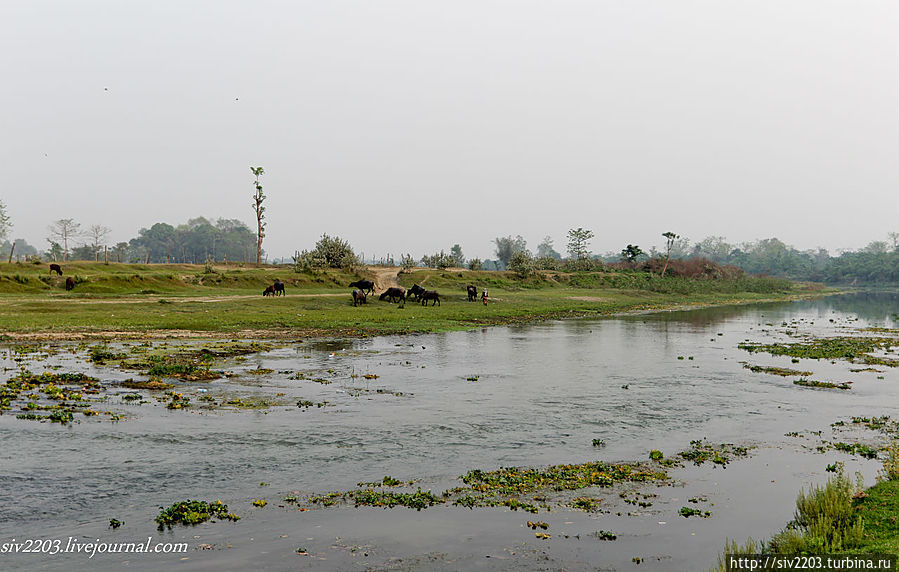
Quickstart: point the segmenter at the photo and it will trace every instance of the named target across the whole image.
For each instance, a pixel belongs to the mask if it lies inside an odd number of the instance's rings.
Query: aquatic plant
[[[527,521],[527,526],[535,530],[539,527],[544,530],[546,530],[549,528],[549,524],[541,521]]]
[[[658,450],[652,450],[649,455],[649,458],[652,460],[657,461],[661,460],[664,456],[662,452]]]
[[[600,540],[609,541],[613,541],[617,539],[617,534],[611,531],[599,530],[591,534]]]
[[[711,516],[711,512],[684,506],[680,508],[679,513],[682,516],[686,518],[693,516],[699,516],[703,518],[707,518]]]
[[[115,518],[110,518],[109,521],[109,527],[113,529],[116,529],[125,524],[126,523]]]
[[[717,465],[725,466],[730,460],[730,455],[741,457],[748,456],[748,448],[725,443],[720,444],[716,446],[705,440],[694,440],[690,443],[691,449],[677,453],[682,459],[693,462],[697,466],[709,461]]]
[[[770,552],[782,554],[815,554],[832,553],[850,549],[860,544],[864,536],[864,524],[853,507],[853,496],[861,489],[855,488],[849,478],[840,471],[823,486],[816,486],[800,493],[796,502],[796,510],[793,521],[787,525],[784,531],[774,536],[769,543]]]
[[[178,501],[167,508],[160,507],[162,510],[155,520],[158,525],[158,529],[162,530],[166,527],[171,528],[174,523],[181,523],[187,525],[193,525],[205,522],[213,517],[235,521],[240,519],[236,514],[228,512],[228,506],[217,500],[212,502],[195,500]]]
[[[744,362],[744,367],[755,373],[763,373],[785,377],[792,376],[807,376],[812,375],[813,372],[796,370],[771,366],[766,366],[752,365]]]
[[[257,499],[252,502],[253,506],[261,508],[266,506],[267,505],[267,501],[263,499]]]
[[[849,382],[836,383],[823,381],[812,380],[802,378],[792,381],[794,385],[809,387],[829,389],[838,389],[847,390],[851,388],[851,386]]]
[[[750,353],[763,352],[775,355],[783,355],[797,358],[820,359],[842,359],[855,363],[860,363],[868,365],[883,365],[891,367],[899,367],[899,360],[870,355],[874,352],[888,350],[899,345],[899,340],[892,338],[862,337],[849,337],[820,338],[805,342],[764,344],[753,342],[741,342],[738,347]]]

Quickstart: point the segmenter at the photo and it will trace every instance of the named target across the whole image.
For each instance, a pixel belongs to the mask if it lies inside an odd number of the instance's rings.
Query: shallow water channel
[[[32,371],[79,371],[99,378],[111,396],[96,408],[121,414],[121,421],[79,415],[69,424],[16,419],[17,408],[0,416],[0,542],[74,537],[83,542],[189,542],[186,554],[0,554],[0,569],[175,569],[444,570],[631,570],[680,570],[711,568],[726,539],[767,538],[792,519],[794,497],[804,485],[827,481],[826,465],[838,460],[873,484],[879,462],[832,450],[817,451],[821,440],[879,442],[874,432],[830,425],[853,416],[899,416],[899,369],[878,366],[879,372],[850,372],[851,363],[750,354],[736,346],[742,341],[794,341],[798,335],[861,335],[860,327],[896,327],[899,295],[872,293],[829,297],[814,301],[721,308],[596,320],[565,321],[451,333],[348,340],[285,342],[274,350],[224,361],[228,377],[206,382],[174,382],[195,406],[172,411],[143,389],[144,403],[124,402],[117,384],[127,378],[147,378],[88,362],[87,349],[73,344],[33,345],[34,353],[0,346],[3,381],[25,367]],[[752,447],[748,457],[733,459],[725,468],[709,463],[669,469],[672,482],[631,484],[587,492],[602,499],[599,510],[584,512],[558,504],[536,515],[503,507],[432,506],[424,510],[283,503],[284,497],[346,491],[388,475],[435,493],[459,485],[458,477],[472,469],[610,461],[645,461],[654,448],[671,457],[701,438]],[[220,499],[242,518],[158,531],[154,520],[161,507],[186,499]],[[852,383],[850,390],[802,388],[786,377],[750,372],[741,362],[814,371],[813,379]],[[265,408],[204,407],[203,395],[217,400],[263,398],[280,404]],[[712,516],[684,518],[677,511],[697,496]],[[621,491],[644,493],[647,507],[623,502]],[[527,520],[548,522],[547,539],[536,538]],[[596,531],[615,531],[617,540],[599,540]],[[119,529],[109,528],[109,518],[125,521]],[[257,498],[269,501],[263,509],[251,505]],[[298,399],[314,402],[311,407],[297,407]]]

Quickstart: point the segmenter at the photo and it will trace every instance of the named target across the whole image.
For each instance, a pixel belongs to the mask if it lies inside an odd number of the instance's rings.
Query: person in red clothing
[[[488,297],[487,289],[486,288],[483,290],[482,297],[482,301],[485,306],[487,305]]]

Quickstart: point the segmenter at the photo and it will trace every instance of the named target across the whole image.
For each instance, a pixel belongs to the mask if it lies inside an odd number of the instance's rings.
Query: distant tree
[[[692,254],[694,256],[706,258],[715,262],[722,263],[728,262],[733,247],[721,236],[709,236],[699,242],[693,247]]]
[[[424,266],[431,268],[439,268],[441,269],[450,267],[456,264],[455,258],[451,255],[446,253],[442,249],[440,252],[432,255],[426,255],[422,257],[421,261]]]
[[[887,243],[883,241],[872,241],[861,251],[872,254],[883,254],[887,253],[889,249]]]
[[[672,248],[675,242],[679,237],[678,235],[670,231],[669,231],[662,234],[662,236],[666,238],[666,260],[662,270],[661,275],[663,277],[666,271],[669,264],[671,253]]]
[[[57,261],[63,256],[63,248],[58,243],[48,239],[49,244],[50,242],[50,247],[47,252],[47,257],[52,260]]]
[[[418,265],[409,253],[401,255],[400,261],[400,266],[402,267],[402,271],[407,272],[416,267]]]
[[[504,267],[508,267],[515,252],[527,252],[525,240],[519,235],[514,238],[512,236],[502,237],[498,237],[494,239],[496,245],[495,252],[499,261],[501,261]]]
[[[621,259],[627,262],[631,263],[635,263],[640,256],[644,256],[645,254],[640,247],[636,245],[628,244],[625,249],[621,250]]]
[[[567,249],[570,256],[578,267],[582,266],[584,261],[588,261],[590,256],[590,252],[587,247],[587,243],[595,236],[593,231],[580,228],[568,230],[568,244]]]
[[[0,199],[0,241],[6,240],[8,234],[11,227],[11,220],[8,215],[5,203]]]
[[[469,270],[478,271],[483,270],[483,265],[481,259],[477,258],[473,258],[468,261],[468,266]]]
[[[899,232],[889,232],[888,237],[893,250],[899,249]]]
[[[514,253],[509,265],[509,269],[516,273],[519,277],[524,278],[534,273],[535,269],[534,259],[528,251],[524,250],[519,250]]]
[[[256,263],[257,265],[261,264],[262,250],[262,244],[264,236],[264,230],[265,226],[264,217],[265,208],[262,204],[266,197],[263,193],[263,189],[258,179],[265,173],[263,167],[249,167],[255,178],[254,184],[255,192],[253,197],[254,201],[253,205],[255,212],[257,223]]]
[[[69,247],[69,241],[74,239],[80,236],[80,224],[71,219],[61,219],[56,221],[48,227],[49,236],[48,241],[52,243],[61,243],[63,252],[62,252],[64,262],[68,259]]]
[[[91,241],[90,246],[92,247],[94,254],[94,260],[98,261],[101,248],[106,245],[107,238],[111,231],[111,229],[102,225],[95,224],[95,225],[90,226],[87,232],[87,236]]]
[[[465,262],[465,258],[463,254],[461,246],[458,244],[454,244],[450,251],[450,255],[453,259],[453,263],[452,266],[457,267],[463,267]]]
[[[550,257],[557,260],[561,260],[561,254],[554,250],[554,240],[549,236],[545,236],[542,241],[537,247],[536,256],[539,258],[543,258]]]
[[[112,249],[113,256],[115,257],[116,262],[122,262],[123,260],[127,261],[129,246],[127,242],[118,242]]]

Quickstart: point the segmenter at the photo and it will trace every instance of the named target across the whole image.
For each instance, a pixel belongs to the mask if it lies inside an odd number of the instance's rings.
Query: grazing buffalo
[[[354,289],[352,293],[353,303],[354,307],[357,306],[357,303],[362,304],[366,303],[366,293],[362,290]]]
[[[415,284],[407,292],[407,297],[415,296],[415,300],[419,300],[421,295],[426,291],[421,285]]]
[[[369,293],[373,293],[374,287],[374,282],[367,280],[359,280],[348,285],[349,287],[358,288],[359,290],[366,291],[366,289]]]
[[[379,296],[379,300],[383,301],[388,298],[390,302],[399,302],[405,300],[405,289],[398,287],[390,287],[384,292]]]
[[[467,289],[468,301],[471,302],[476,301],[477,297],[477,288],[473,285],[467,285]]]
[[[75,287],[75,283],[73,279],[71,277],[67,277],[65,283],[65,290],[67,291],[71,291]]]
[[[55,263],[51,263],[50,266],[50,272],[56,272],[60,277],[63,273],[60,265]]]
[[[275,291],[275,287],[273,286],[267,286],[263,292],[263,296],[267,296],[274,295]]]
[[[273,285],[274,291],[274,295],[277,296],[285,295],[285,287],[282,281],[276,279]]]
[[[427,305],[428,300],[432,301],[432,305],[440,305],[439,293],[436,291],[425,291],[421,294],[420,298],[422,305]]]

